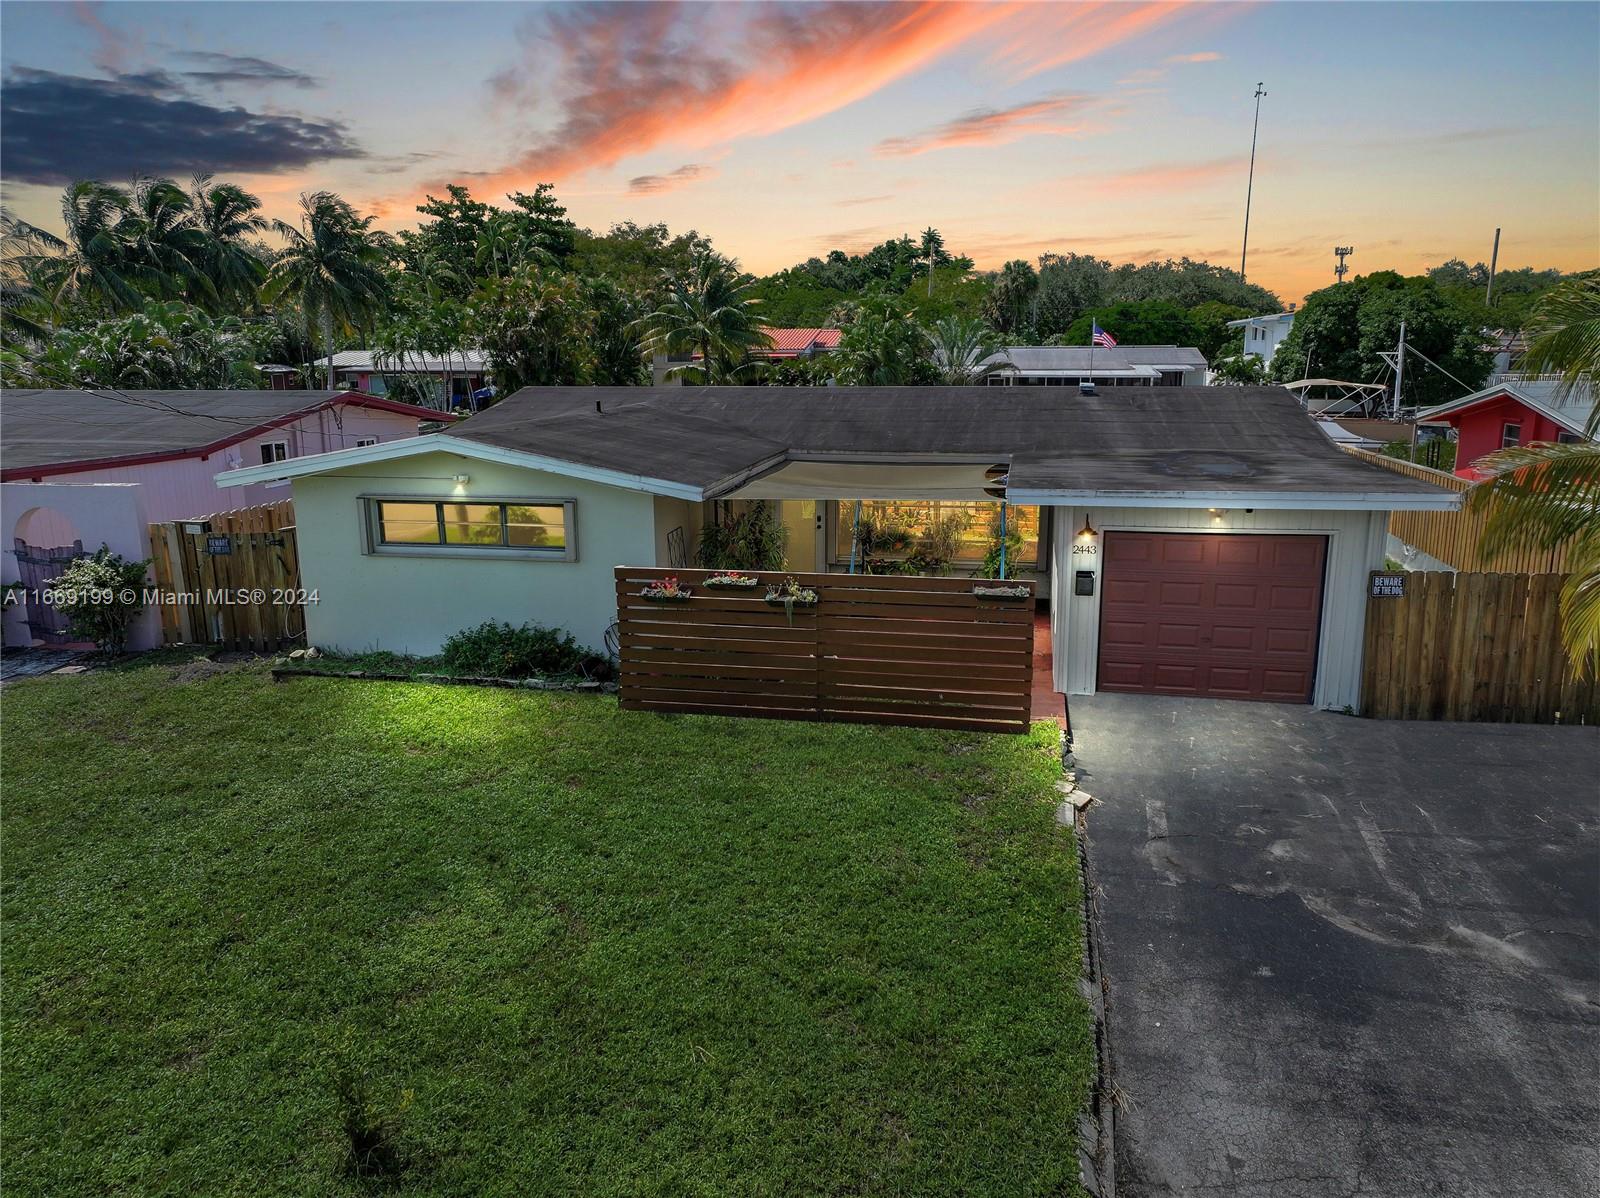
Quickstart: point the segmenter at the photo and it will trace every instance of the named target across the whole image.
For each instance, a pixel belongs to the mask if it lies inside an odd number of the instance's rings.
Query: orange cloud
[[[1086,108],[1090,102],[1085,96],[1073,94],[1043,98],[1006,109],[978,109],[927,131],[909,136],[884,139],[875,148],[874,153],[879,157],[909,156],[950,147],[1006,144],[1028,136],[1045,134],[1062,135],[1082,133],[1089,127],[1083,122],[1063,119]]]
[[[992,58],[1014,76],[1085,57],[1169,19],[1182,6],[1169,0],[1152,3],[1029,4],[1020,0],[974,3],[969,0],[859,3],[832,1],[802,6],[764,5],[744,11],[729,5],[617,5],[541,10],[522,31],[527,63],[519,72],[523,81],[540,80],[542,93],[559,96],[560,118],[551,132],[504,167],[483,176],[490,188],[524,186],[534,180],[558,180],[666,145],[700,148],[789,128],[847,106],[969,44],[992,44]],[[501,102],[530,100],[529,85],[503,70],[493,73],[493,93]]]
[[[1223,57],[1220,53],[1211,51],[1203,51],[1194,53],[1169,56],[1165,61],[1170,64],[1187,64],[1220,61]]]

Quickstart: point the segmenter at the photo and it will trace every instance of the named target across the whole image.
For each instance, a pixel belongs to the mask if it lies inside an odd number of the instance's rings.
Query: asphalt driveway
[[[1102,802],[1089,815],[1090,854],[1102,916],[1116,1082],[1120,1088],[1118,1193],[1125,1195],[1230,1194],[1251,1198],[1339,1195],[1600,1195],[1600,731],[1580,728],[1379,722],[1277,705],[1103,694],[1070,702],[1082,786]]]

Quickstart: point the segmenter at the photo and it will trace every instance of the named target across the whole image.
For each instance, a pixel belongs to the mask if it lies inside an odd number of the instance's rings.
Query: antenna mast
[[[1254,94],[1255,106],[1249,173],[1247,187],[1247,199],[1241,255],[1241,266],[1240,270],[1241,280],[1245,280],[1251,200],[1253,192],[1253,174],[1256,151],[1259,122],[1260,99],[1267,94],[1263,82],[1258,82],[1257,88]]]
[[[1498,252],[1502,228],[1496,227],[1487,283],[1485,304],[1486,308],[1492,306],[1493,283],[1497,267]]]
[[[1344,246],[1334,247],[1334,252],[1338,259],[1335,271],[1336,282],[1342,284],[1344,276],[1349,272],[1344,259],[1354,252],[1354,247]]]

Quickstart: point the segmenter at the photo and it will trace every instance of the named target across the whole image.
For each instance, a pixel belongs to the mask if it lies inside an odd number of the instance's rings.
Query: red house
[[[1558,395],[1558,382],[1545,379],[1512,379],[1486,387],[1465,397],[1418,412],[1418,423],[1449,424],[1457,433],[1456,475],[1474,480],[1484,476],[1474,465],[1479,459],[1500,449],[1540,442],[1549,443],[1585,441],[1584,429],[1597,403],[1592,391],[1579,390],[1565,396]]]

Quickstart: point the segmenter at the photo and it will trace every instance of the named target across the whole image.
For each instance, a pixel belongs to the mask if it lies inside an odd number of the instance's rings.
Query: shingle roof
[[[324,406],[345,403],[415,414],[420,419],[455,419],[429,410],[347,391],[327,390],[161,390],[103,391],[8,389],[0,399],[0,465],[6,477],[23,477],[28,470],[58,470],[65,465],[97,465],[210,451]]]
[[[738,480],[781,459],[1011,462],[1013,489],[1096,489],[1179,492],[1196,490],[1198,478],[1239,491],[1415,495],[1436,489],[1344,454],[1323,435],[1289,392],[1277,387],[1111,387],[1089,396],[1042,388],[938,387],[864,388],[664,387],[656,388],[526,388],[444,435],[699,488],[709,497],[736,489]]]

